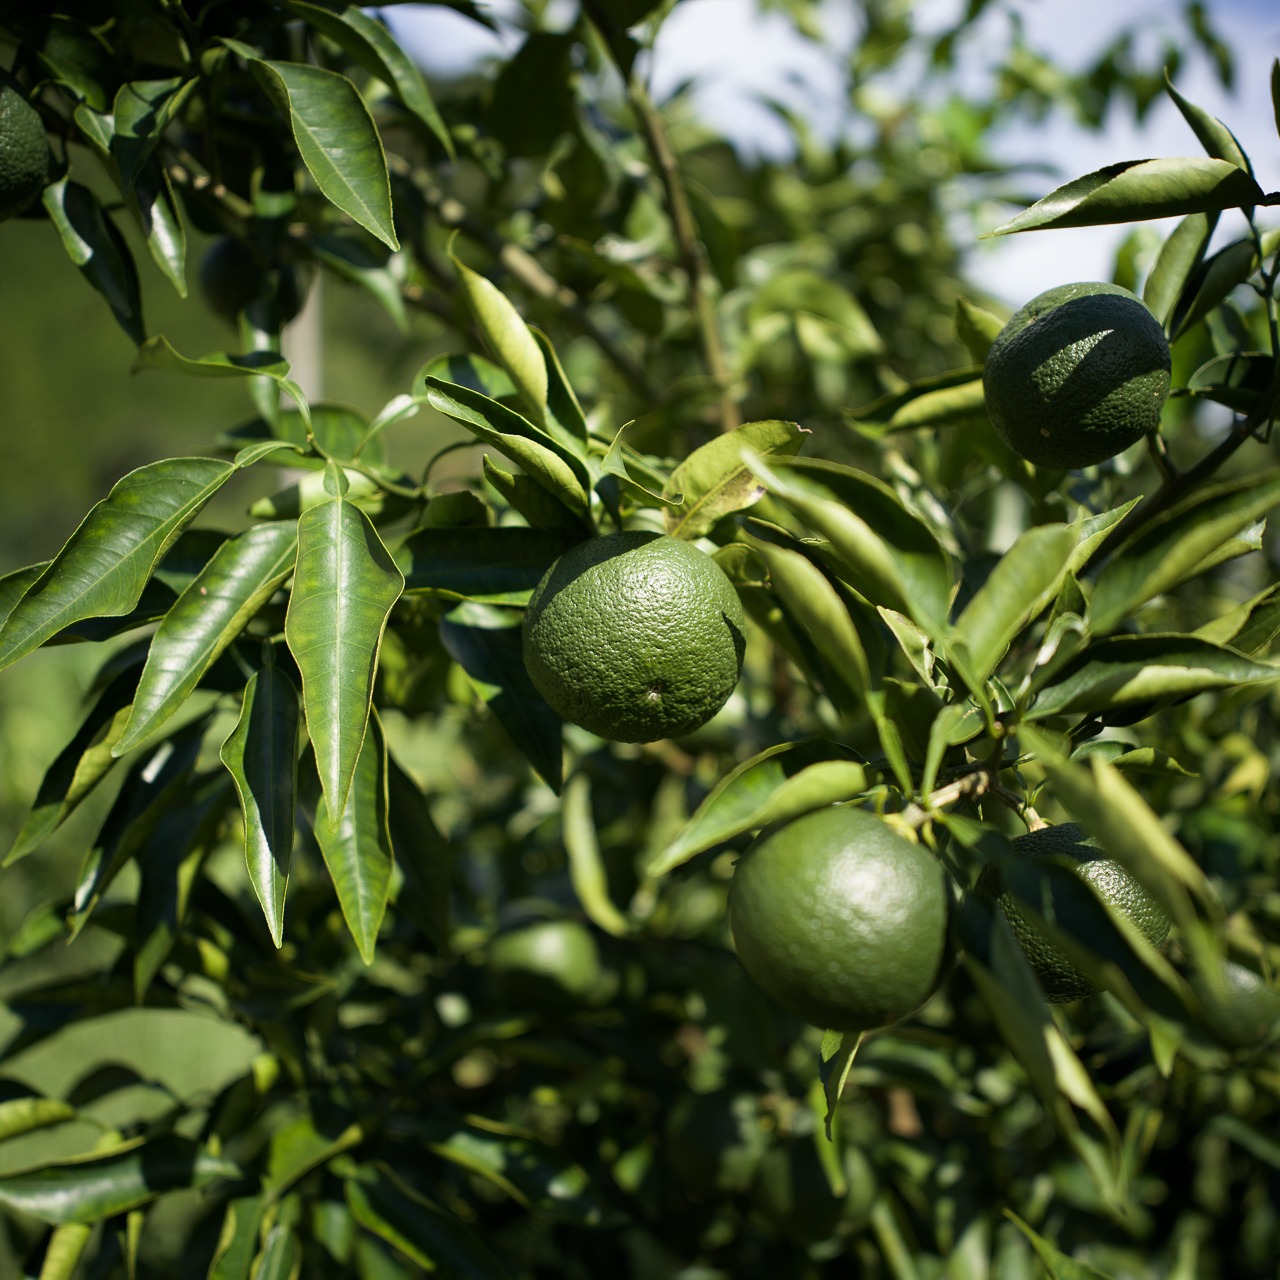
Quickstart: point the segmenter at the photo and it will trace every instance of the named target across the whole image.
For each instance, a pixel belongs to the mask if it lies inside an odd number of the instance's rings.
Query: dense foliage
[[[1280,956],[1276,547],[1264,524],[1280,493],[1269,434],[1277,402],[1279,237],[1264,216],[1276,202],[1228,129],[1164,82],[1194,50],[1230,69],[1201,4],[1188,5],[1155,66],[1122,37],[1078,76],[1061,72],[986,2],[941,35],[917,36],[906,0],[867,0],[848,73],[848,126],[823,132],[779,105],[796,147],[786,160],[746,157],[698,122],[688,96],[652,102],[648,51],[672,5],[633,0],[525,5],[522,40],[486,74],[431,86],[374,14],[330,4],[83,0],[48,13],[0,2],[2,64],[45,123],[50,180],[31,209],[135,345],[139,372],[241,382],[249,408],[202,455],[156,460],[119,478],[53,559],[0,577],[0,668],[54,645],[91,646],[100,658],[81,719],[48,742],[47,770],[6,856],[11,877],[72,828],[86,830],[78,872],[28,904],[6,945],[0,1116],[0,1271],[29,1276],[398,1277],[792,1277],[1271,1276],[1280,1249],[1274,975]],[[1171,94],[1204,156],[1122,162],[1063,185],[997,228],[1008,235],[1103,223],[1177,219],[1122,253],[1116,282],[1139,292],[1173,344],[1173,391],[1159,435],[1093,468],[1063,473],[1030,466],[999,441],[984,413],[982,361],[1003,320],[963,282],[964,248],[1017,183],[992,157],[996,121],[1069,106],[1092,124]],[[867,1037],[826,1035],[781,1012],[747,980],[730,946],[725,903],[735,860],[758,831],[826,806],[853,803],[936,855],[948,873],[958,965],[939,994],[907,1022]],[[587,537],[621,528],[661,530],[715,555],[747,611],[746,670],[726,708],[695,734],[642,746],[607,743],[560,719],[535,692],[520,657],[521,613],[548,566]],[[351,344],[420,335],[423,367],[370,417],[338,401],[309,402],[281,351],[281,333],[318,279],[362,290],[386,321]],[[1010,857],[1011,841],[1046,822],[1076,821],[1158,901],[1175,926],[1161,954],[1057,861]],[[1051,1007],[979,877],[987,868],[1104,994]],[[143,271],[235,319],[234,350],[184,353],[146,323]],[[980,37],[1000,58],[989,93],[966,89],[965,58]],[[823,55],[819,6],[789,0],[780,7]],[[458,433],[411,473],[400,461],[443,423]],[[241,490],[248,514],[219,528],[201,514]]]

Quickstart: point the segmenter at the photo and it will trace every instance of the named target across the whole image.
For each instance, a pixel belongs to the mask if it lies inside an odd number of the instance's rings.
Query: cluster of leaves
[[[1141,285],[1173,341],[1185,411],[1151,452],[1070,476],[1031,469],[984,424],[979,366],[1001,320],[963,297],[941,189],[952,175],[990,170],[975,116],[878,114],[866,139],[826,143],[795,121],[797,160],[749,164],[675,105],[658,113],[641,73],[657,5],[586,3],[566,28],[534,28],[494,78],[437,99],[385,27],[361,10],[304,3],[155,5],[137,0],[99,24],[93,7],[4,20],[58,151],[42,211],[138,348],[137,367],[244,381],[257,412],[213,456],[159,460],[123,477],[52,560],[0,577],[0,666],[52,644],[111,642],[82,723],[56,755],[6,861],[34,856],[77,810],[107,800],[70,895],[33,908],[6,948],[10,1060],[137,1006],[179,1039],[196,1011],[253,1045],[216,1089],[166,1094],[164,1055],[94,1065],[59,1096],[16,1074],[2,1083],[0,1139],[80,1144],[0,1176],[15,1265],[46,1278],[162,1274],[178,1258],[220,1280],[275,1276],[815,1274],[853,1263],[867,1276],[1025,1276],[1085,1259],[1125,1274],[1265,1273],[1278,1249],[1275,1072],[1215,1026],[1224,954],[1272,971],[1280,946],[1273,770],[1280,601],[1263,519],[1280,498],[1280,475],[1257,464],[1277,404],[1276,241],[1255,215],[1272,202],[1226,127],[1169,89],[1207,156],[1126,163],[1066,184],[1001,231],[1179,217]],[[964,965],[920,1019],[861,1048],[802,1029],[750,990],[727,946],[723,901],[733,856],[764,825],[851,800],[915,829],[954,875]],[[543,572],[573,543],[625,523],[701,542],[737,584],[752,622],[743,687],[714,722],[680,743],[615,748],[560,722],[531,687],[518,654],[521,607]],[[1007,883],[1109,994],[1093,1006],[1051,1011],[1002,919],[968,890],[1035,808],[1081,822],[1158,897],[1178,925],[1174,950],[1158,956],[1058,866],[1007,868]],[[399,325],[432,316],[438,354],[373,417],[306,398],[280,354],[280,273],[304,263],[363,287]],[[144,327],[135,264],[114,217],[133,217],[159,270],[183,291],[187,223],[252,247],[262,290],[240,305],[241,352],[188,357]],[[606,1005],[503,982],[488,961],[494,937],[539,917],[588,921],[616,997]],[[459,425],[470,468],[405,475],[387,445],[427,415]],[[873,5],[852,67],[860,96],[906,40],[905,5]],[[271,467],[288,471],[236,532],[198,524],[213,495]],[[1209,442],[1199,401],[1238,415],[1226,438]],[[1243,220],[1238,240],[1213,239],[1224,217]]]

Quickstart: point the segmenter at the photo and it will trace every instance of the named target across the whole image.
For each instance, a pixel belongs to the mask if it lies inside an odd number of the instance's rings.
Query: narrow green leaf
[[[952,648],[964,657],[966,676],[980,685],[997,667],[1013,639],[1056,597],[1067,574],[1077,546],[1077,532],[1068,525],[1053,524],[1034,527],[1022,533],[996,565],[955,622],[951,638]]]
[[[957,335],[964,345],[975,364],[982,365],[991,346],[1006,322],[998,316],[978,306],[965,297],[958,297],[956,307],[956,325]]]
[[[1235,136],[1221,121],[1202,108],[1190,102],[1173,86],[1166,72],[1166,89],[1208,155],[1236,166],[1252,174],[1252,166]]]
[[[617,937],[625,937],[630,931],[629,922],[610,897],[608,881],[597,838],[591,804],[591,784],[588,776],[580,771],[571,777],[565,787],[562,806],[562,828],[571,881],[578,900],[589,919],[603,930]]]
[[[471,269],[454,255],[453,259],[465,297],[487,346],[507,373],[539,424],[547,425],[548,373],[542,351],[529,328],[511,303],[491,281]]]
[[[1089,646],[1053,675],[1053,682],[1039,692],[1030,712],[1036,720],[1061,714],[1092,714],[1112,708],[1143,703],[1164,698],[1180,698],[1214,690],[1234,689],[1252,683],[1280,682],[1280,667],[1257,662],[1238,652],[1203,639],[1175,634],[1149,634],[1106,638]]]
[[[518,395],[515,384],[505,370],[484,356],[472,353],[440,355],[430,360],[418,370],[414,382],[414,389],[423,400],[431,385],[460,386],[494,400],[504,400]]]
[[[181,298],[188,296],[185,273],[186,251],[186,234],[167,170],[153,162],[138,175],[126,203],[141,231],[153,260]]]
[[[482,475],[506,505],[523,517],[529,527],[540,532],[567,534],[579,540],[592,535],[587,513],[574,511],[541,482],[522,472],[509,472],[499,466],[487,452],[482,457]]]
[[[61,1100],[36,1096],[13,1098],[0,1104],[0,1142],[8,1139],[75,1119],[78,1114],[76,1108]]]
[[[303,1259],[301,1242],[292,1228],[278,1222],[267,1233],[260,1250],[254,1260],[251,1272],[251,1280],[299,1280]]]
[[[296,531],[289,523],[257,525],[223,544],[162,620],[152,641],[133,703],[132,714],[112,753],[124,755],[161,727],[187,699],[205,673],[293,571],[297,544]]]
[[[133,191],[136,180],[182,102],[197,83],[194,79],[185,81],[180,76],[162,80],[134,81],[122,84],[115,96],[112,112],[113,132],[111,150],[118,167],[124,194],[128,197]]]
[[[288,676],[272,663],[254,674],[246,685],[239,720],[221,747],[220,757],[235,783],[243,814],[246,859],[249,876],[275,945],[281,947],[285,898],[294,836],[300,715],[297,691]]]
[[[520,615],[516,611],[466,602],[446,615],[440,625],[440,640],[451,657],[462,667],[487,705],[540,776],[557,794],[561,790],[563,773],[562,721],[535,690],[523,663]]]
[[[395,551],[395,559],[405,577],[405,592],[437,592],[448,598],[484,600],[493,603],[523,603],[557,558],[581,540],[577,535],[513,527],[485,528],[427,528],[411,532]]]
[[[1095,635],[1105,635],[1126,619],[1137,607],[1194,574],[1200,565],[1226,542],[1267,513],[1280,499],[1280,471],[1270,470],[1199,488],[1148,524],[1121,547],[1099,575],[1089,607],[1089,623]]]
[[[722,516],[746,508],[763,496],[764,486],[743,460],[743,448],[748,448],[758,457],[788,456],[797,453],[809,432],[795,423],[778,420],[768,420],[744,424],[732,432],[718,436],[690,453],[672,472],[663,488],[663,495],[674,501],[683,495],[683,505],[667,509],[664,515],[666,531],[673,536],[690,539],[705,536]]]
[[[1199,268],[1218,221],[1217,213],[1195,213],[1184,217],[1165,240],[1144,285],[1143,300],[1163,326],[1169,325],[1176,306],[1194,273]]]
[[[1049,1241],[1035,1232],[1032,1228],[1007,1207],[1003,1213],[1018,1228],[1031,1244],[1046,1269],[1050,1280],[1112,1280],[1107,1274],[1087,1264],[1078,1262],[1061,1252]]]
[[[375,716],[357,759],[345,809],[337,821],[331,819],[325,794],[315,794],[315,771],[307,766],[302,775],[303,801],[312,816],[314,834],[331,877],[345,921],[365,965],[372,964],[378,935],[389,901],[393,855],[388,819],[386,747]]]
[[[639,457],[634,450],[629,450],[624,443],[624,436],[629,424],[625,424],[616,434],[600,465],[604,477],[615,477],[626,493],[638,499],[641,505],[665,507],[669,519],[673,510],[682,506],[684,496],[676,492],[669,494],[664,486],[660,488],[645,480]],[[596,486],[612,510],[616,502],[604,482]]]
[[[383,1165],[363,1169],[357,1178],[348,1178],[344,1184],[346,1201],[357,1221],[419,1266],[430,1272],[476,1280],[508,1280],[508,1274],[486,1245],[461,1223],[412,1190]]]
[[[206,1280],[252,1280],[251,1268],[259,1246],[260,1232],[265,1206],[261,1196],[235,1198],[228,1201],[224,1214],[222,1225]]]
[[[542,353],[547,375],[547,388],[548,430],[558,438],[572,440],[585,448],[590,436],[590,430],[581,406],[564,370],[558,355],[549,337],[536,327],[530,326],[530,332]]]
[[[395,899],[397,908],[417,925],[439,952],[447,954],[450,948],[450,896],[454,851],[434,820],[426,799],[413,779],[388,752],[387,758],[388,778],[389,826],[396,864],[403,877]]]
[[[266,1157],[266,1169],[262,1179],[263,1192],[268,1203],[276,1202],[305,1174],[365,1141],[365,1130],[357,1123],[344,1123],[342,1119],[320,1119],[304,1114],[275,1128],[269,1140]]]
[[[65,177],[43,188],[43,203],[68,255],[87,281],[106,301],[120,326],[135,344],[141,344],[145,337],[140,287],[132,255],[122,235],[102,209],[93,193],[86,187]]]
[[[92,1235],[92,1229],[88,1224],[76,1223],[66,1223],[54,1229],[47,1245],[38,1280],[70,1280],[76,1272]]]
[[[76,809],[113,767],[116,758],[112,749],[130,715],[130,704],[136,684],[134,673],[126,672],[112,681],[102,693],[73,737],[50,766],[42,779],[31,809],[3,863],[6,867],[35,851]]]
[[[1210,359],[1187,380],[1186,389],[1191,395],[1223,404],[1241,414],[1249,414],[1262,407],[1272,393],[1276,367],[1275,356],[1265,352],[1238,351]]]
[[[339,13],[298,0],[289,0],[288,9],[305,20],[308,25],[330,38],[355,59],[366,71],[394,89],[403,104],[439,141],[451,160],[456,156],[452,139],[432,97],[424,76],[416,63],[401,48],[383,22],[373,15],[355,6],[349,6]]]
[[[334,827],[341,820],[366,731],[380,644],[389,613],[403,590],[404,579],[367,516],[339,496],[306,511],[299,519],[297,565],[285,622],[285,639],[301,673],[306,721],[327,799],[326,818]]]
[[[389,175],[384,150],[375,123],[356,87],[344,76],[310,64],[262,60],[249,50],[251,71],[287,116],[304,164],[326,198],[394,251],[399,245],[393,222]],[[242,54],[248,47],[228,40]]]
[[[1172,340],[1176,340],[1225,302],[1233,291],[1252,277],[1258,267],[1257,246],[1251,237],[1244,237],[1225,246],[1199,263],[1185,284],[1166,326]]]
[[[363,289],[380,305],[403,335],[409,332],[409,320],[401,281],[393,269],[396,260],[387,258],[385,250],[376,249],[363,237],[334,235],[314,235],[307,241],[311,254],[340,277]]]
[[[178,535],[236,469],[228,462],[202,458],[177,458],[150,464],[126,475],[112,489],[107,498],[96,504],[50,565],[13,608],[0,631],[0,668],[12,664],[67,626],[87,618],[126,615],[138,601],[147,580]]]
[[[225,1159],[214,1156],[193,1141],[172,1134],[147,1141],[139,1139],[121,1144],[112,1150],[52,1163],[0,1177],[0,1204],[53,1225],[72,1223],[90,1224],[128,1212],[167,1192],[182,1189],[199,1189],[218,1179],[240,1177],[239,1167]]]
[[[864,770],[847,747],[831,742],[817,740],[776,745],[743,762],[721,779],[686,823],[646,870],[650,877],[664,875],[704,851],[744,833],[855,797],[867,785]]]
[[[1219,644],[1229,645],[1238,652],[1250,655],[1259,655],[1271,647],[1280,631],[1280,584],[1267,588],[1236,608],[1196,629],[1192,635]]]
[[[998,235],[1051,227],[1075,227],[1121,223],[1196,213],[1209,213],[1266,203],[1266,197],[1249,173],[1232,163],[1215,158],[1181,157],[1128,161],[1107,166],[1060,187],[989,234]]]
[[[884,397],[861,409],[845,413],[849,422],[862,433],[875,437],[901,432],[966,426],[986,419],[986,401],[979,370],[968,369],[920,380],[905,391]]]

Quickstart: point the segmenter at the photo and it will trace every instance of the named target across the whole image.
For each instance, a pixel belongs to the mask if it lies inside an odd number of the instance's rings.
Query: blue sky
[[[699,108],[708,120],[744,147],[775,153],[788,145],[786,131],[756,99],[765,91],[819,121],[844,119],[843,86],[835,68],[798,35],[781,13],[760,13],[754,0],[680,0],[660,31],[651,69],[653,91],[659,99],[687,79],[694,79]],[[1183,95],[1220,116],[1237,134],[1267,190],[1280,187],[1280,143],[1272,111],[1269,79],[1272,62],[1280,53],[1280,4],[1275,0],[1209,0],[1210,20],[1237,55],[1237,83],[1232,96],[1223,91],[1203,57],[1188,57],[1177,83]],[[1032,128],[1009,128],[1000,135],[1001,160],[1056,163],[1064,181],[1121,159],[1198,154],[1199,146],[1170,100],[1161,100],[1138,127],[1120,110],[1097,135],[1075,126],[1062,113]],[[975,282],[1015,306],[1044,289],[1063,282],[1064,263],[1073,279],[1110,278],[1115,248],[1125,230],[1110,227],[1021,235],[975,244],[969,271]],[[1173,30],[1171,0],[1010,0],[1033,48],[1049,51],[1067,69],[1086,65],[1120,26],[1138,27],[1157,49],[1159,32]],[[498,39],[446,8],[406,5],[385,10],[405,45],[432,71],[443,73],[519,43],[516,31]],[[827,44],[838,51],[853,43],[855,6],[847,0],[828,0],[825,17]],[[961,0],[916,0],[916,21],[924,31],[944,28],[962,7]],[[981,40],[970,40],[962,56],[976,78],[986,73]],[[496,0],[487,7],[498,17],[513,11],[512,0]],[[1027,188],[1049,190],[1053,180],[1030,177]],[[1222,234],[1238,234],[1239,227],[1224,226]],[[987,21],[1002,21],[998,12],[989,12]]]

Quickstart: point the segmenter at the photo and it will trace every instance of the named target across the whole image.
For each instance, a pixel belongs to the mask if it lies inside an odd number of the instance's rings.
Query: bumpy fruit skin
[[[739,680],[742,665],[744,614],[734,586],[715,562],[687,542],[657,533],[635,531],[612,534],[581,543],[559,558],[534,590],[523,623],[523,656],[532,682],[556,713],[604,738],[626,742],[645,742],[687,734],[703,725],[724,705]]]
[[[938,988],[951,962],[948,926],[951,899],[944,870],[929,850],[897,833],[875,816],[857,808],[833,807],[805,815],[758,840],[737,864],[729,895],[729,919],[739,959],[753,980],[782,1007],[816,1026],[839,1031],[864,1031],[898,1022],[920,1008]]]
[[[1171,360],[1166,334],[1152,313],[1136,295],[1115,285],[1091,282],[1056,287],[1037,296],[1018,311],[999,334],[986,356],[983,379],[987,411],[996,433],[1015,453],[1037,466],[1071,470],[1092,465],[1111,457],[1158,429],[1161,411],[1170,388]]]
[[[0,80],[0,221],[9,219],[24,211],[37,198],[48,177],[49,153],[43,125],[39,115],[17,88]]]
[[[1066,858],[1076,862],[1075,873],[1092,887],[1103,901],[1135,924],[1153,948],[1162,948],[1172,924],[1162,906],[1121,864],[1109,858],[1084,829],[1072,822],[1041,828],[1012,840],[1014,856],[1038,859]],[[1000,877],[995,866],[987,866],[978,880],[977,891],[995,898],[1042,985],[1047,1001],[1062,1003],[1098,994],[1096,985],[1076,967],[1029,916],[1024,914],[1017,899],[1007,892],[999,893]]]

